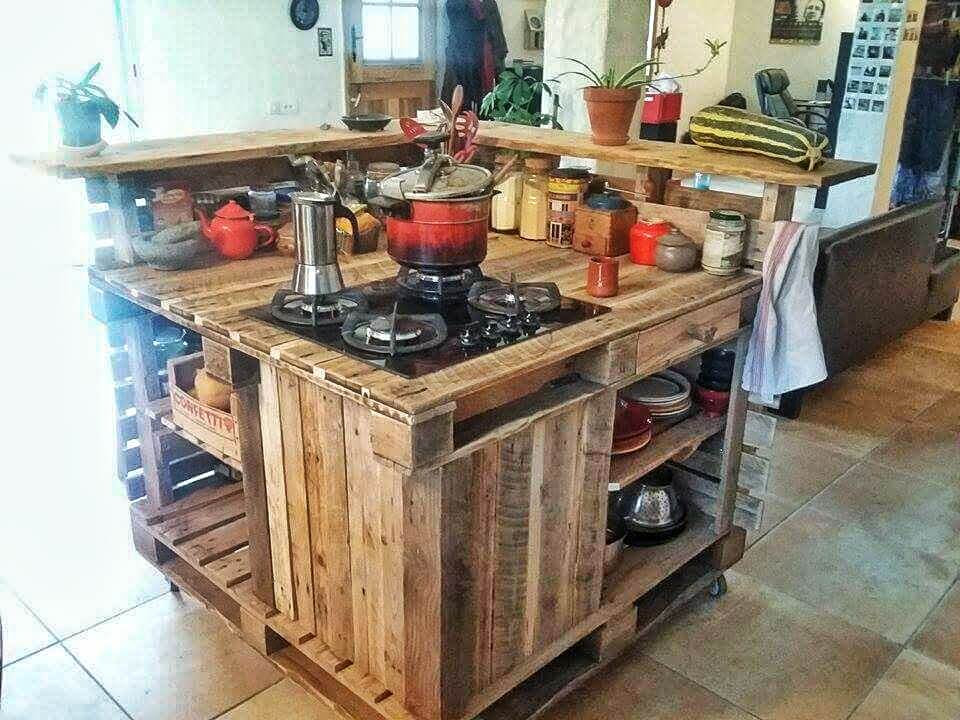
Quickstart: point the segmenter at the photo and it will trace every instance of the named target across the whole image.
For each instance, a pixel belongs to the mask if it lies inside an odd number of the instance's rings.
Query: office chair
[[[815,119],[820,121],[821,126],[827,126],[829,101],[799,101],[793,98],[789,91],[790,80],[784,69],[765,69],[757,72],[755,76],[760,107],[763,114],[772,117],[797,122],[807,127],[812,126],[811,120]]]

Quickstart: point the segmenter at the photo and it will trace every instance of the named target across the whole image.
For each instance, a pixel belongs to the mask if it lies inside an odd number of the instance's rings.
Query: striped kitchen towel
[[[788,221],[774,223],[773,237],[766,250],[762,272],[763,282],[753,329],[745,362],[743,388],[759,396],[763,402],[772,402],[775,396],[822,381],[827,377],[823,349],[818,327],[813,290],[813,278],[819,251],[819,226]]]

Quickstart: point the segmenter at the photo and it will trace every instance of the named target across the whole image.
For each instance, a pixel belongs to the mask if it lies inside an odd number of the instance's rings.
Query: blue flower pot
[[[61,124],[61,135],[63,145],[67,147],[86,147],[95,145],[101,141],[101,117],[99,109],[94,103],[81,101],[57,102],[56,108]]]

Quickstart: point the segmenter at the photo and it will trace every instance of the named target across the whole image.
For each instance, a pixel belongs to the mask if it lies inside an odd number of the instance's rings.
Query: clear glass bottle
[[[552,165],[551,159],[543,157],[530,157],[525,160],[524,166],[523,189],[521,198],[520,225],[519,233],[522,238],[528,240],[541,241],[546,240],[548,233],[548,173]]]

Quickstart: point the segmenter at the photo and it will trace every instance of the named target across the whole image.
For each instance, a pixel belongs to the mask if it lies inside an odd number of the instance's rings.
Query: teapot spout
[[[203,210],[198,209],[197,213],[199,217],[200,227],[202,234],[216,246],[219,246],[217,242],[216,234],[213,229],[209,219]]]

